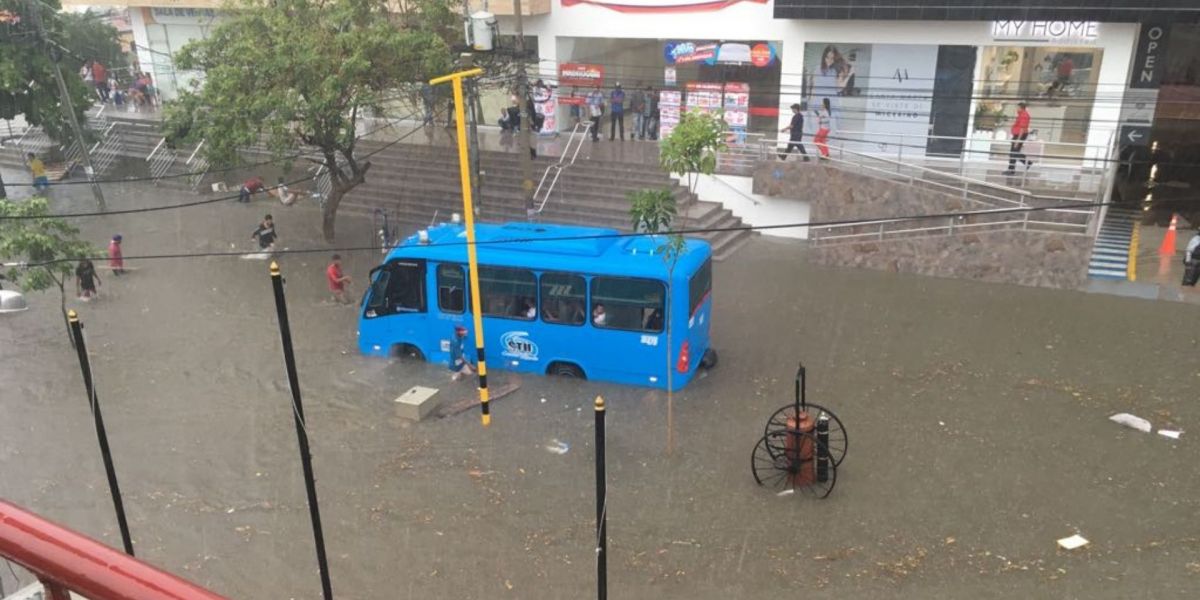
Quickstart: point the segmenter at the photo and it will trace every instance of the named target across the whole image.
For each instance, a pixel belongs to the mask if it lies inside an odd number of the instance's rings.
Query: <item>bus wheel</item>
[[[425,359],[423,352],[417,347],[413,345],[405,343],[406,344],[399,344],[393,347],[393,356],[397,357],[403,360],[424,361]]]
[[[557,376],[566,378],[586,380],[586,376],[582,370],[577,366],[573,364],[564,362],[554,362],[547,368],[547,375]]]
[[[711,369],[716,367],[718,363],[718,357],[717,353],[714,349],[710,348],[705,351],[705,352],[700,361],[700,366],[705,369]]]

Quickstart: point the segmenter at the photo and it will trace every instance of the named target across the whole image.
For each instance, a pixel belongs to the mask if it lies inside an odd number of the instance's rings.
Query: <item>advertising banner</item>
[[[742,2],[757,4],[766,4],[768,0],[562,0],[562,6],[567,7],[582,4],[588,4],[600,6],[621,12],[656,12],[660,13],[679,12],[696,12],[720,10],[732,5]]]
[[[556,117],[558,104],[557,97],[557,89],[546,86],[535,86],[530,89],[532,95],[536,112],[544,118],[543,123],[540,133],[543,136],[553,136],[558,134],[558,128]]]
[[[660,116],[659,123],[659,139],[662,139],[671,133],[679,121],[682,102],[682,96],[681,92],[672,90],[664,90],[660,92],[659,107]]]
[[[806,136],[815,133],[817,125],[816,113],[827,100],[830,108],[831,138],[847,137],[846,148],[862,152],[893,152],[897,143],[923,146],[929,133],[934,85],[936,80],[938,45],[808,43],[805,47],[804,68],[805,76],[803,100],[806,104]]]
[[[559,86],[591,87],[603,85],[605,69],[603,65],[578,63],[562,63],[559,68]]]
[[[664,59],[667,65],[697,63],[712,65],[721,64],[750,65],[761,68],[773,66],[778,61],[778,50],[775,44],[768,42],[735,42],[674,41],[664,44]]]

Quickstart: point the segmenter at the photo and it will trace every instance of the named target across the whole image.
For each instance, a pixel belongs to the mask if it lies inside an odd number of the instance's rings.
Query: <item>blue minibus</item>
[[[710,344],[712,269],[711,248],[704,240],[687,239],[671,276],[659,250],[663,236],[622,236],[612,229],[534,223],[477,224],[476,229],[480,295],[487,367],[663,388],[667,387],[667,322],[671,323],[673,390],[683,388],[700,368],[714,365],[717,357]],[[361,352],[377,356],[409,356],[448,365],[455,326],[462,325],[468,329],[467,354],[473,356],[474,334],[464,225],[445,222],[414,234],[389,251],[384,262],[372,270],[360,310],[358,339]]]

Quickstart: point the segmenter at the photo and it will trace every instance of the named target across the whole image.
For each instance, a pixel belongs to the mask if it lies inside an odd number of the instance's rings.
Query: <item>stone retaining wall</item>
[[[934,276],[1057,288],[1079,288],[1084,284],[1092,240],[1087,236],[1022,230],[984,231],[856,242],[819,242],[820,229],[814,228],[809,235],[813,241],[808,255],[814,263],[829,266],[849,266]],[[811,208],[811,220],[816,222],[853,219],[872,219],[975,210],[986,207],[947,194],[850,172],[842,167],[796,161],[764,162],[755,170],[753,191],[758,194],[809,201]],[[912,226],[931,225],[918,220]]]

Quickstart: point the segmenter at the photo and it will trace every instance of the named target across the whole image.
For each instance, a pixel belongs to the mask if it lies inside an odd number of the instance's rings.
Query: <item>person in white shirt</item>
[[[593,321],[594,325],[602,327],[606,326],[607,322],[605,309],[603,304],[596,304],[593,309]]]

